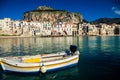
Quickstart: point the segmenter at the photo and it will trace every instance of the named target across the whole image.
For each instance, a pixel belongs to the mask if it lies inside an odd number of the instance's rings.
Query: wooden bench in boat
[[[22,62],[27,63],[32,63],[45,62],[53,61],[62,59],[66,56],[60,55],[58,55],[54,54],[56,55],[46,54],[48,55],[44,55],[34,56],[30,56],[24,57],[22,58]]]

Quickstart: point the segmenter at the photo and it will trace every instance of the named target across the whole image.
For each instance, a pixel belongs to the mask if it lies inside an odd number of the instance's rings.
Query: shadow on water
[[[0,72],[0,80],[75,80],[73,79],[78,80],[78,66],[75,66],[73,67],[59,71],[47,73],[45,74],[40,73],[38,74],[22,74],[18,73],[20,74],[16,73],[4,73],[4,72],[0,70],[1,74]]]

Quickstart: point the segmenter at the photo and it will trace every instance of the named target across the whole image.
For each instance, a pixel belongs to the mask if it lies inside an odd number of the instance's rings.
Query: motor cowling
[[[73,53],[75,53],[78,49],[76,45],[70,45],[70,51]]]

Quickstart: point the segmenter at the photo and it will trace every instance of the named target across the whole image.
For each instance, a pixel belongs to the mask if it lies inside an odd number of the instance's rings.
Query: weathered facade
[[[37,8],[39,9],[30,11],[24,13],[24,20],[18,21],[20,20],[12,20],[9,18],[0,19],[0,35],[5,34],[9,35],[26,36],[72,36],[89,35],[95,36],[100,35],[120,35],[120,25],[118,24],[110,24],[112,25],[104,24],[95,24],[85,23],[81,23],[82,21],[82,15],[78,14],[79,13],[74,13],[62,10],[55,10],[51,8],[43,6],[39,7]]]

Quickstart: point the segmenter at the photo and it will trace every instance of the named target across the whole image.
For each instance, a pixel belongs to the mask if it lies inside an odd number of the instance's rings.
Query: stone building
[[[0,35],[3,34],[8,35],[25,36],[72,36],[89,35],[95,36],[98,35],[120,35],[120,25],[116,24],[110,24],[112,25],[104,24],[96,24],[98,25],[87,23],[82,23],[84,24],[69,22],[58,22],[54,23],[47,21],[41,21],[43,22],[35,21],[29,21],[21,20],[23,21],[16,20],[12,20],[9,18],[5,18],[0,20]]]
[[[1,19],[0,22],[0,26],[2,31],[4,31],[9,30],[9,26],[11,26],[11,19],[9,18],[3,18],[5,19]]]

